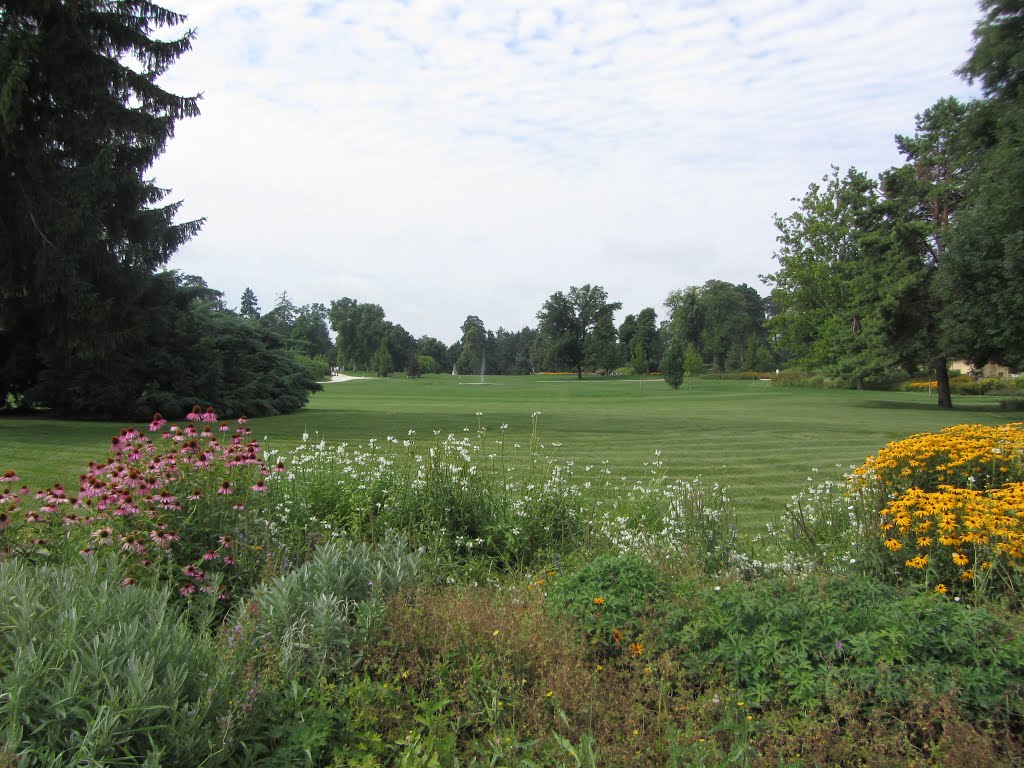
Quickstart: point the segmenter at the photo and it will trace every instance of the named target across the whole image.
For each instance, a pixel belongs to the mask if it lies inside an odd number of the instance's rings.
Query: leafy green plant
[[[551,601],[559,609],[579,623],[587,639],[599,656],[605,657],[618,654],[643,655],[643,639],[644,619],[664,593],[664,583],[658,571],[647,561],[635,555],[604,555],[596,558],[577,573],[558,580],[550,594]]]
[[[0,628],[0,751],[19,756],[20,765],[138,765],[160,762],[179,765],[216,764],[221,740],[220,716],[227,709],[233,680],[228,669],[219,663],[215,637],[197,635],[175,607],[168,588],[124,587],[120,571],[91,560],[68,567],[38,566],[11,559],[0,564]]]
[[[411,551],[403,537],[393,535],[376,545],[342,540],[331,541],[317,549],[312,559],[296,569],[274,579],[253,601],[258,618],[255,629],[264,645],[277,649],[284,674],[289,678],[315,679],[332,669],[336,674],[353,666],[360,659],[364,647],[381,629],[381,600],[415,578],[420,564],[420,553]]]
[[[866,706],[882,706],[898,714],[921,695],[952,695],[966,714],[977,720],[1011,723],[1024,714],[1019,692],[1024,689],[1024,644],[1019,633],[1019,621],[929,594],[907,595],[865,576],[833,576],[790,581],[779,577],[726,585],[703,592],[703,601],[671,613],[657,648],[673,655],[697,683],[718,677],[741,691],[748,701],[762,707],[780,701],[804,709],[820,708],[837,697],[852,694]]]

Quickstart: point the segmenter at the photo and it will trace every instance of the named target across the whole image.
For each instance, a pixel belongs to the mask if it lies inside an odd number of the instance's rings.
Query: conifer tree
[[[174,222],[180,203],[166,201],[167,192],[146,176],[181,118],[198,115],[198,96],[179,97],[158,86],[158,77],[192,46],[192,29],[170,39],[157,39],[157,31],[180,26],[186,17],[144,0],[7,0],[0,11],[0,274],[0,394],[68,411],[66,396],[77,376],[90,376],[75,386],[116,387],[104,372],[128,349],[143,349],[147,292],[152,299],[154,274],[180,245],[197,233],[203,221]]]

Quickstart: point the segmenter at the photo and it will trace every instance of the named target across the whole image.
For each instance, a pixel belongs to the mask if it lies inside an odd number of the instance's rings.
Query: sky
[[[590,283],[624,305],[618,319],[652,305],[665,320],[664,300],[670,292],[717,278],[768,292],[758,277],[776,270],[774,214],[789,215],[800,197],[834,165],[875,175],[901,161],[893,135],[913,133],[915,116],[947,94],[970,99],[976,92],[954,74],[968,56],[979,11],[973,0],[448,0],[176,0],[164,6],[188,15],[187,27],[197,30],[193,47],[161,78],[161,85],[180,95],[202,94],[200,117],[181,121],[152,175],[182,206],[178,220],[207,217],[203,232],[179,250],[168,267],[204,277],[234,308],[250,286],[267,312],[284,291],[296,306],[348,297],[378,304],[410,333],[457,341],[465,317],[476,314],[490,330],[536,326],[536,314],[551,293]]]

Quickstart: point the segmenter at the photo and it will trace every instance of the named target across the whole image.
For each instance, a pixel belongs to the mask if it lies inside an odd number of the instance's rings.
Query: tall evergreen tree
[[[190,30],[169,39],[157,39],[161,29],[179,27],[186,18],[144,0],[11,0],[0,11],[0,273],[0,394],[50,405],[59,411],[88,413],[70,405],[68,389],[78,374],[88,374],[93,387],[115,375],[111,361],[133,358],[124,351],[141,349],[147,308],[143,302],[162,292],[151,287],[155,271],[164,265],[179,246],[197,233],[203,221],[174,222],[180,203],[166,203],[167,193],[146,176],[181,118],[198,115],[198,96],[180,97],[160,88],[156,80],[190,48],[194,33]],[[136,354],[136,366],[148,363]],[[77,401],[88,402],[82,390]]]
[[[252,320],[259,319],[261,312],[256,295],[251,288],[246,287],[242,295],[240,304],[239,315],[244,318]]]

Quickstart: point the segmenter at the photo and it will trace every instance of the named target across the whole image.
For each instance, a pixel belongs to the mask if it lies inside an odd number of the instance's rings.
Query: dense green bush
[[[672,613],[657,646],[683,664],[695,685],[706,685],[717,678],[736,687],[750,703],[768,707],[784,702],[800,708],[818,708],[852,694],[866,708],[881,707],[897,714],[920,696],[952,696],[965,713],[976,721],[1010,727],[1024,716],[1024,639],[1019,618],[1005,618],[991,611],[923,593],[908,595],[869,577],[834,576],[826,578],[764,578],[751,583],[737,582],[702,591],[702,600]]]
[[[595,652],[602,657],[626,653],[641,655],[646,616],[664,597],[665,584],[659,573],[647,560],[635,555],[604,555],[596,558],[577,572],[559,579],[549,595],[555,606],[578,623]]]
[[[261,643],[277,651],[284,674],[290,679],[315,680],[329,670],[335,675],[342,674],[357,662],[367,642],[380,632],[380,613],[383,599],[416,578],[421,558],[420,553],[410,551],[404,537],[387,537],[378,545],[340,540],[331,541],[318,548],[310,561],[270,582],[244,610],[254,609],[258,618],[255,625]]]
[[[0,564],[0,692],[0,752],[19,756],[19,766],[50,765],[132,765],[151,764],[184,765],[213,764],[222,733],[218,720],[228,709],[228,700],[235,694],[230,673],[218,660],[216,639],[197,632],[172,604],[170,590],[123,586],[118,568],[103,568],[95,561],[83,561],[71,567],[37,567],[13,559]]]

